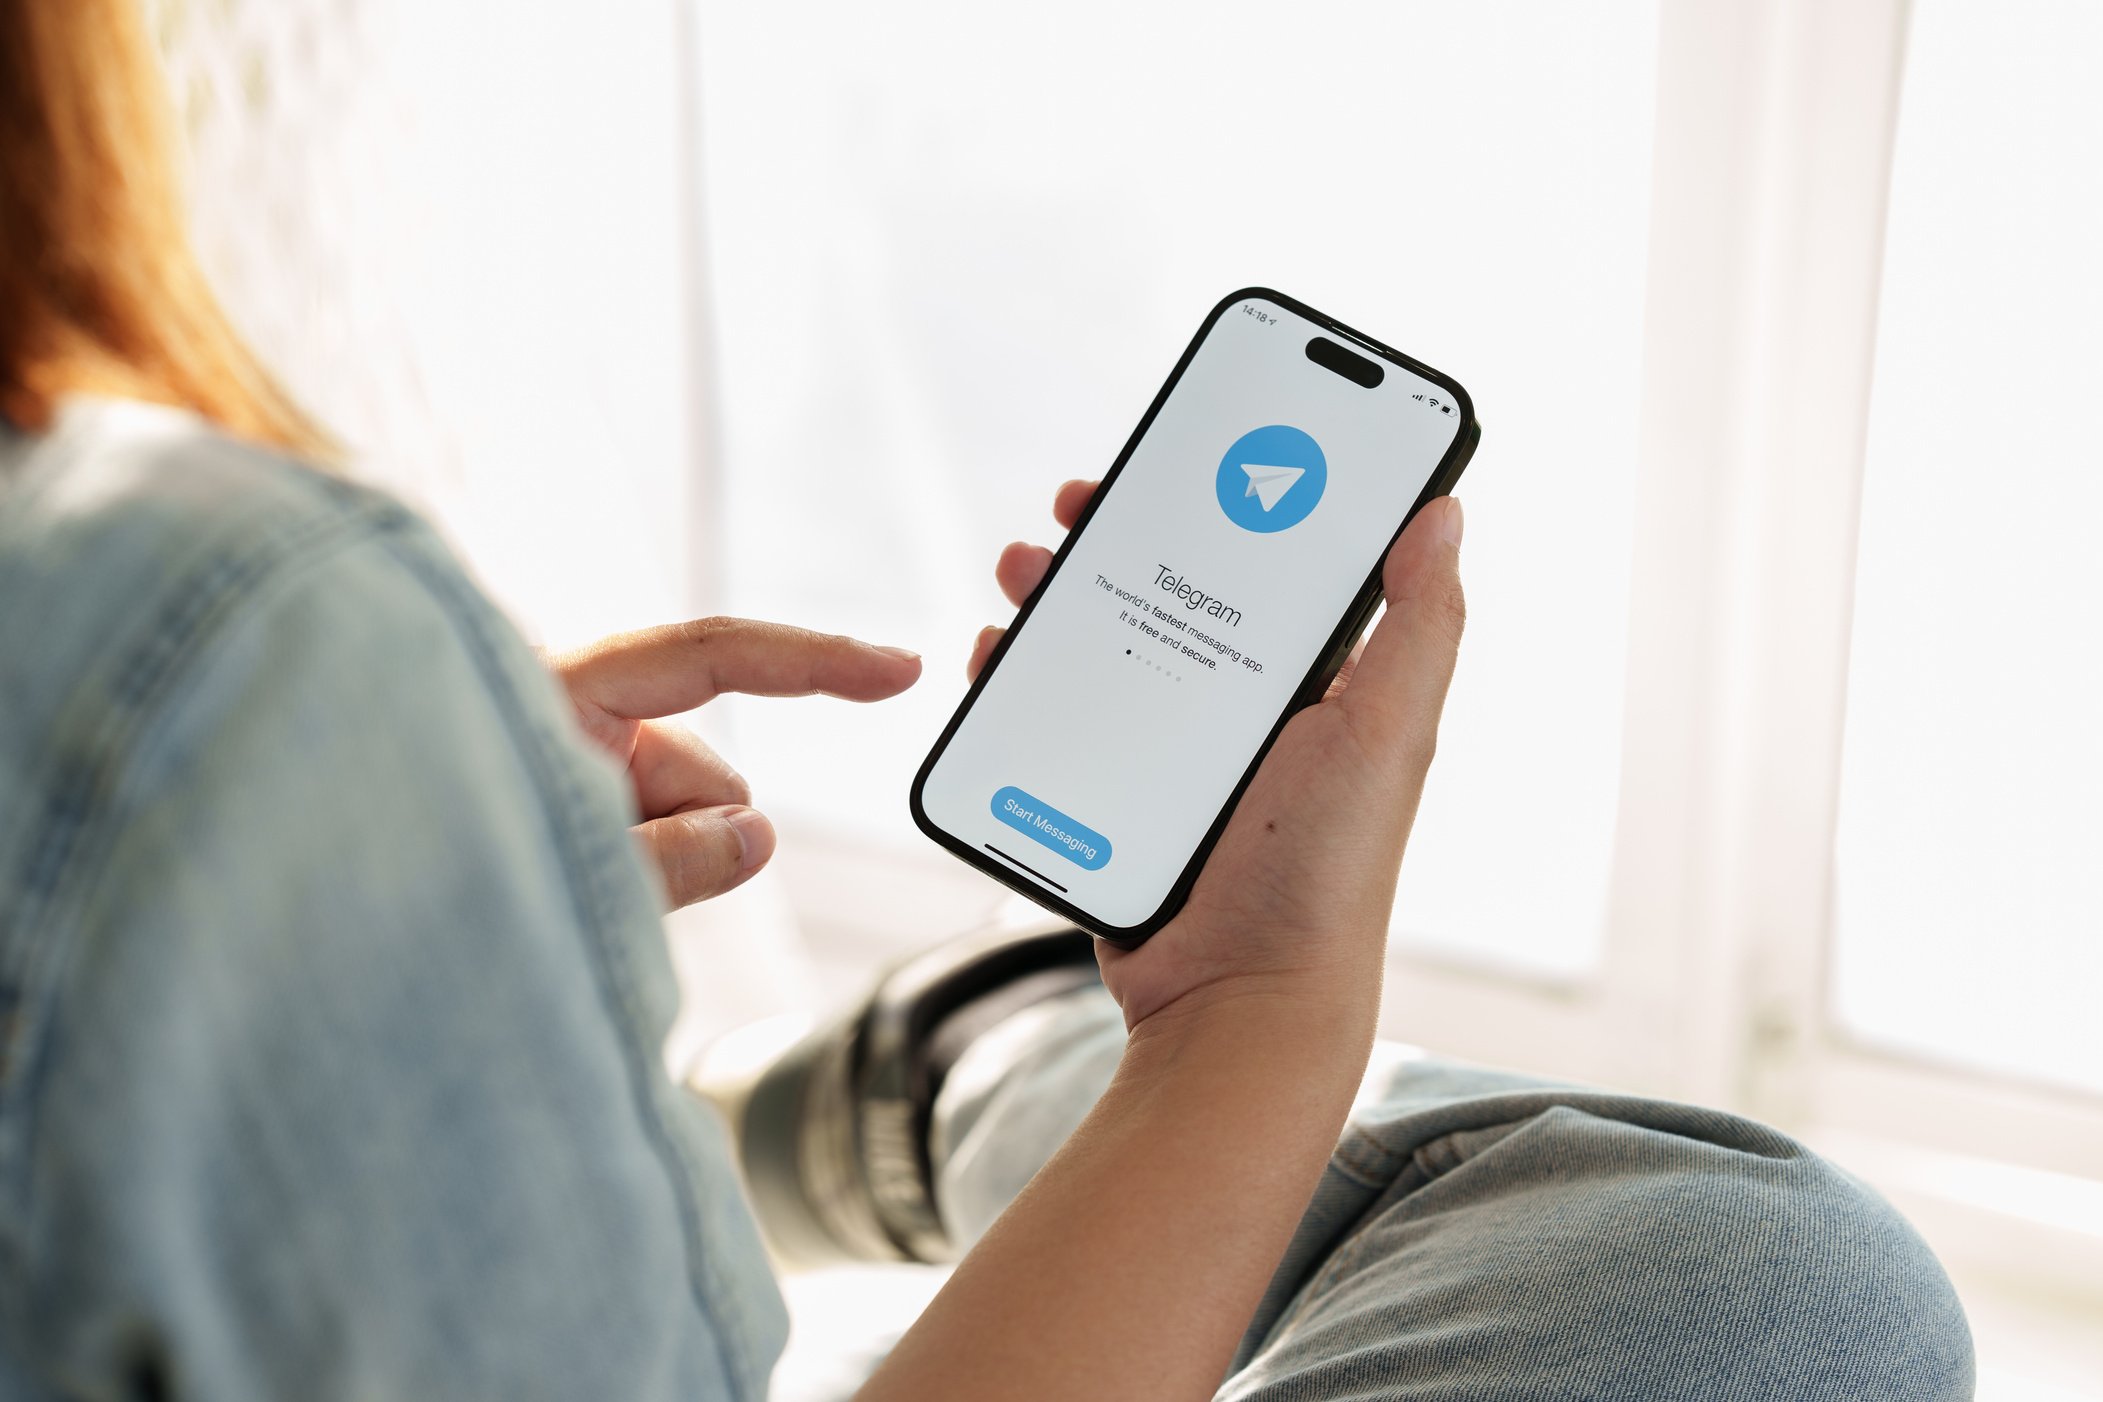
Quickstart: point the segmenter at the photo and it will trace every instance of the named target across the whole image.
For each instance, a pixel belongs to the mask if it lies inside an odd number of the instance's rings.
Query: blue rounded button
[[[1112,849],[1108,839],[1016,787],[1005,786],[992,795],[991,808],[995,817],[1087,870],[1099,870],[1109,861]]]

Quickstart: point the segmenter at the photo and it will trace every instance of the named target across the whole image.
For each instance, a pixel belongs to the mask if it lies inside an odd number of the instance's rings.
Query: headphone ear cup
[[[764,1024],[734,1032],[703,1052],[685,1084],[717,1107],[732,1129],[747,1190],[769,1248],[785,1263],[803,1269],[852,1261],[949,1261],[958,1254],[936,1209],[931,1141],[936,1100],[958,1058],[989,1029],[1043,1000],[1101,984],[1092,935],[1059,922],[1025,929],[976,932],[907,959],[883,976],[867,1000],[849,1014],[804,1034],[794,1022]]]

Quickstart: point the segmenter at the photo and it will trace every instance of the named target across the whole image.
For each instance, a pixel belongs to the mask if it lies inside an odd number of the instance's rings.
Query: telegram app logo
[[[1287,425],[1273,425],[1251,431],[1235,441],[1222,460],[1216,478],[1216,491],[1221,508],[1231,522],[1251,532],[1272,533],[1290,528],[1305,519],[1318,506],[1326,484],[1326,460],[1317,442],[1305,432]]]
[[[1243,470],[1250,478],[1248,494],[1257,496],[1262,507],[1267,512],[1273,510],[1279,501],[1304,472],[1302,468],[1276,465],[1242,464]]]

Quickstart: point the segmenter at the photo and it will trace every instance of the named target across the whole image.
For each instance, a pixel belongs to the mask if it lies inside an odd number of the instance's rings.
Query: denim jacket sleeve
[[[190,452],[214,502],[212,531],[186,527],[182,508],[128,506],[163,489],[119,482],[90,507],[31,506],[0,574],[5,646],[22,645],[19,609],[80,610],[107,640],[70,661],[61,692],[16,669],[26,703],[0,725],[0,1013],[0,1396],[279,1398],[761,1398],[785,1323],[718,1129],[664,1075],[659,1052],[675,999],[652,886],[626,834],[627,800],[613,768],[584,748],[552,682],[421,523],[392,502],[281,465],[230,467]],[[49,532],[86,534],[55,556]],[[74,498],[97,467],[75,463]],[[101,553],[129,537],[133,559]]]

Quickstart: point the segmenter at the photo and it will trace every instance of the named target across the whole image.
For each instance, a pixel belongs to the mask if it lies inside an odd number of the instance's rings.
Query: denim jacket
[[[786,1326],[718,1126],[667,1080],[659,1055],[675,995],[653,885],[626,833],[628,797],[613,767],[582,744],[559,690],[426,526],[393,500],[230,440],[176,410],[82,399],[40,436],[0,431],[0,1398],[760,1398]]]

